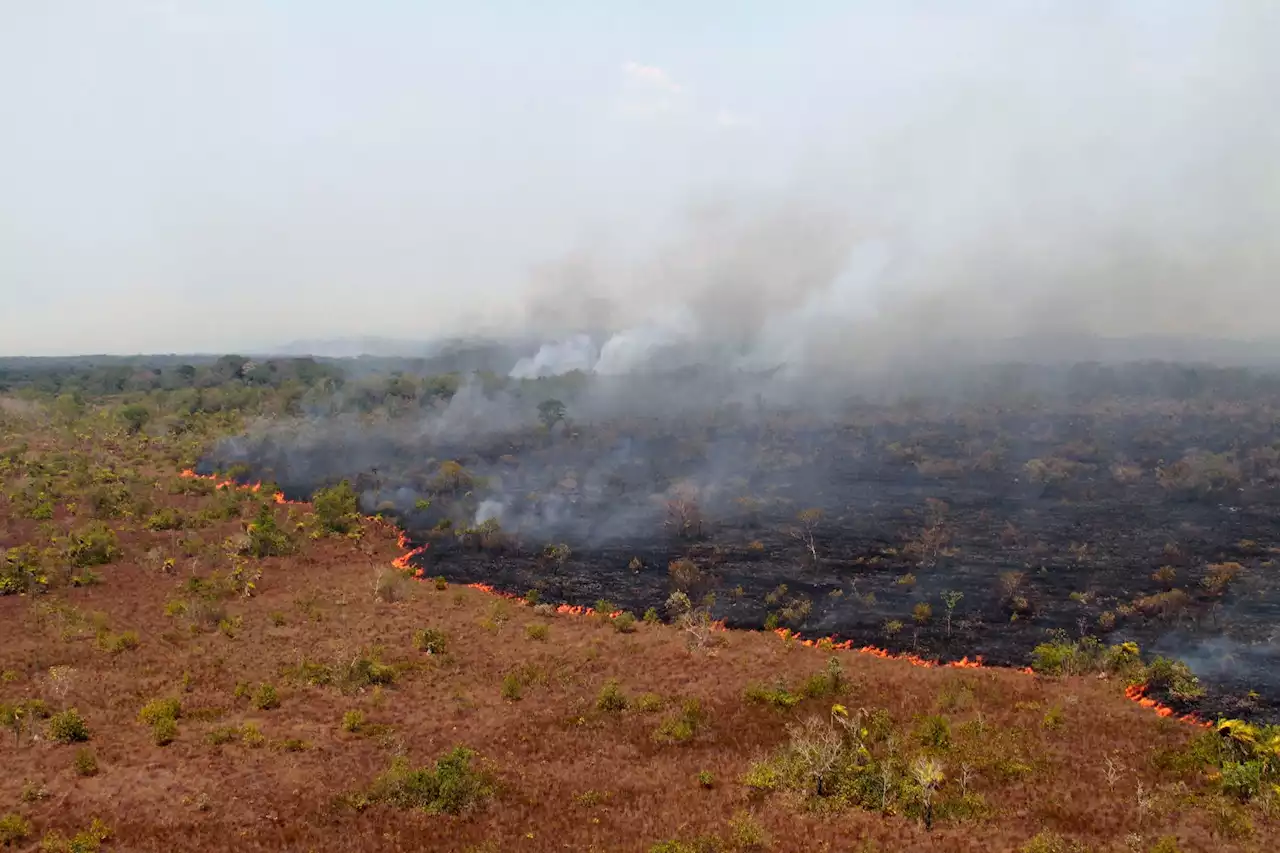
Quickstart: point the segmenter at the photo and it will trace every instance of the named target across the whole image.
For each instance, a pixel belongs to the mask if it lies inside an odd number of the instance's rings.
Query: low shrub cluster
[[[374,804],[386,804],[403,809],[417,809],[430,813],[457,815],[483,806],[496,792],[496,780],[492,771],[477,759],[476,753],[460,745],[439,758],[433,766],[413,769],[403,755],[394,759],[390,768],[374,782],[366,792],[349,797],[351,805],[359,810]]]
[[[178,732],[178,726],[177,721],[182,712],[180,700],[174,698],[160,698],[149,701],[140,711],[138,717],[140,721],[152,728],[152,737],[155,744],[159,746],[167,746],[176,739]]]
[[[1205,691],[1186,664],[1158,656],[1144,665],[1138,644],[1130,642],[1108,646],[1095,638],[1088,637],[1074,642],[1060,636],[1038,646],[1032,651],[1032,667],[1036,672],[1047,675],[1081,675],[1095,673],[1106,673],[1122,677],[1129,685],[1142,685],[1151,691],[1167,693],[1177,699],[1188,700],[1200,697]]]

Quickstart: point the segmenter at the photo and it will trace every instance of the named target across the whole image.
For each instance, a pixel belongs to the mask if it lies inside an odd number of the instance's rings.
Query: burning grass
[[[1273,731],[1239,719],[1199,729],[1161,716],[1182,716],[1197,687],[1177,665],[1130,654],[1122,641],[1093,644],[1039,632],[1034,673],[989,666],[972,652],[947,657],[937,638],[974,643],[966,622],[977,595],[937,597],[923,624],[904,606],[894,644],[780,625],[777,634],[726,630],[718,617],[765,585],[732,583],[733,550],[690,539],[681,548],[698,572],[628,548],[614,568],[655,587],[638,603],[603,585],[576,593],[552,583],[501,583],[452,570],[525,558],[494,541],[458,558],[455,540],[438,539],[405,561],[420,578],[391,597],[371,593],[371,575],[419,546],[370,518],[341,530],[350,501],[336,493],[333,526],[303,504],[280,504],[274,486],[177,476],[162,441],[107,434],[139,482],[186,484],[183,489],[129,487],[111,506],[153,503],[103,520],[118,548],[94,585],[76,585],[51,571],[46,550],[85,525],[60,474],[46,478],[53,519],[0,515],[7,567],[36,585],[0,599],[0,718],[11,731],[1,747],[0,800],[19,843],[72,849],[95,813],[112,832],[80,840],[109,849],[323,849],[339,836],[347,849],[634,849],[782,850],[801,837],[817,849],[1009,850],[1070,840],[1094,850],[1147,849],[1174,835],[1184,851],[1261,849],[1275,841]],[[773,605],[757,600],[788,619],[813,619],[833,600],[867,607],[868,587],[847,585],[838,599],[825,584],[838,516],[828,509],[810,532],[820,560],[808,556]],[[936,517],[914,526],[919,547],[903,548],[916,579],[902,604],[926,589],[960,536],[922,535]],[[1255,572],[1256,540],[1239,571],[1186,568],[1152,583],[1195,583],[1193,597],[1228,597]],[[587,550],[527,554],[546,577],[586,578],[595,569]],[[1030,570],[1008,597],[1011,626],[1042,618],[1035,594],[1036,573]],[[49,720],[75,709],[93,750],[49,742]],[[267,516],[292,550],[227,548]],[[51,434],[40,456],[23,451],[23,477],[39,459],[87,453],[76,439]],[[146,523],[170,505],[200,531]],[[140,642],[113,655],[98,638],[124,636],[126,625]],[[794,520],[787,540],[809,554],[805,528]],[[771,545],[743,551],[758,565],[776,558]],[[502,696],[507,676],[519,685],[519,702]],[[688,590],[666,608],[674,580]],[[462,583],[433,581],[441,571]]]

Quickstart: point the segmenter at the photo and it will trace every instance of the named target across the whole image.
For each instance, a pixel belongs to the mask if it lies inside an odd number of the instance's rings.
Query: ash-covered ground
[[[346,479],[356,486],[363,511],[392,514],[427,551],[419,560],[430,574],[586,606],[603,599],[636,612],[662,607],[675,587],[714,597],[713,614],[733,627],[780,626],[943,659],[983,654],[989,663],[1025,665],[1034,646],[1053,637],[1136,640],[1146,651],[1184,659],[1213,690],[1197,707],[1204,713],[1274,714],[1280,706],[1280,683],[1273,674],[1278,607],[1276,554],[1280,552],[1280,378],[1266,373],[1156,364],[1059,368],[1004,367],[852,388],[776,376],[691,371],[665,376],[584,376],[483,385],[469,379],[453,395],[403,394],[388,404],[353,413],[342,400],[329,401],[326,413],[254,425],[245,435],[221,444],[204,463],[206,471],[247,465],[249,478],[275,481],[293,498]]]

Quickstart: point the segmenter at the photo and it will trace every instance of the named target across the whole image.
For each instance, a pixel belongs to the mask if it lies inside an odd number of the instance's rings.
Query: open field
[[[701,474],[708,458],[778,458],[776,468],[736,463],[723,480],[745,475],[747,489],[708,490],[706,477],[683,477],[696,494],[652,488],[678,485],[678,469],[634,476],[619,462],[623,499],[601,501],[594,478],[618,437],[556,422],[518,444],[478,434],[469,453],[417,457],[399,470],[372,464],[353,490],[332,479],[290,480],[280,461],[263,455],[240,479],[274,478],[286,489],[229,487],[181,473],[234,447],[262,449],[249,417],[296,418],[281,384],[254,386],[236,375],[206,386],[195,406],[186,390],[9,396],[0,412],[0,547],[5,548],[1,621],[0,841],[19,849],[56,849],[822,850],[1199,851],[1271,849],[1277,836],[1271,730],[1235,723],[1222,733],[1158,715],[1125,697],[1126,685],[1203,709],[1199,684],[1175,664],[1143,663],[1124,641],[1158,642],[1175,631],[1248,642],[1233,626],[1263,620],[1270,539],[1263,408],[1233,414],[1231,440],[1206,440],[1212,418],[1190,403],[1157,449],[1116,448],[1102,414],[1068,420],[987,420],[1019,444],[992,470],[942,476],[920,461],[983,459],[949,452],[974,426],[926,439],[927,411],[909,424],[855,422],[806,446],[773,426],[740,445],[743,426],[721,424],[683,471]],[[947,659],[975,653],[1039,669],[927,667],[767,633],[718,629],[718,620],[789,627]],[[1171,493],[1168,470],[1190,441],[1237,464],[1239,482]],[[1030,459],[1066,459],[1078,428],[1101,444],[1056,482],[1023,483]],[[393,525],[366,517],[379,509],[403,520],[425,551],[408,562]],[[488,525],[474,517],[484,499],[537,507]],[[1133,601],[1182,589],[1183,609],[1163,618]],[[401,411],[364,421],[368,437],[416,415]],[[474,579],[522,594],[519,602],[465,586]],[[334,449],[297,428],[300,455]],[[635,537],[601,535],[621,515],[635,523]],[[564,453],[579,475],[552,498],[545,479],[567,480]],[[999,591],[1000,576],[1017,568],[1024,577],[1012,593]],[[676,450],[633,454],[674,467]],[[845,468],[822,450],[839,436]],[[1265,697],[1232,706],[1265,715]],[[555,607],[560,600],[596,608],[590,615]],[[949,622],[943,591],[962,592]],[[1118,617],[1112,630],[1093,629],[1104,612]],[[1121,453],[1139,476],[1112,469]],[[1174,578],[1151,579],[1163,564],[1176,566]],[[534,387],[536,401],[565,391]]]

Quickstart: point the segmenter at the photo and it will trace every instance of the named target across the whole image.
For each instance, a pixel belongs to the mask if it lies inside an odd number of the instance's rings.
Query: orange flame
[[[1125,697],[1143,707],[1154,710],[1158,716],[1166,718],[1175,717],[1176,711],[1172,708],[1164,705],[1146,695],[1146,685],[1131,685],[1125,689]],[[1202,720],[1193,714],[1177,716],[1178,721],[1204,728],[1212,728],[1212,723]]]
[[[240,484],[233,480],[221,478],[216,474],[208,475],[199,475],[191,469],[185,469],[178,474],[182,479],[198,479],[212,481],[215,485],[215,489],[230,489],[247,491],[257,493],[262,490],[263,484],[259,482],[248,484]],[[277,491],[272,494],[273,501],[280,505],[289,505],[306,506],[310,504],[305,501],[292,501],[285,498],[282,492]]]

